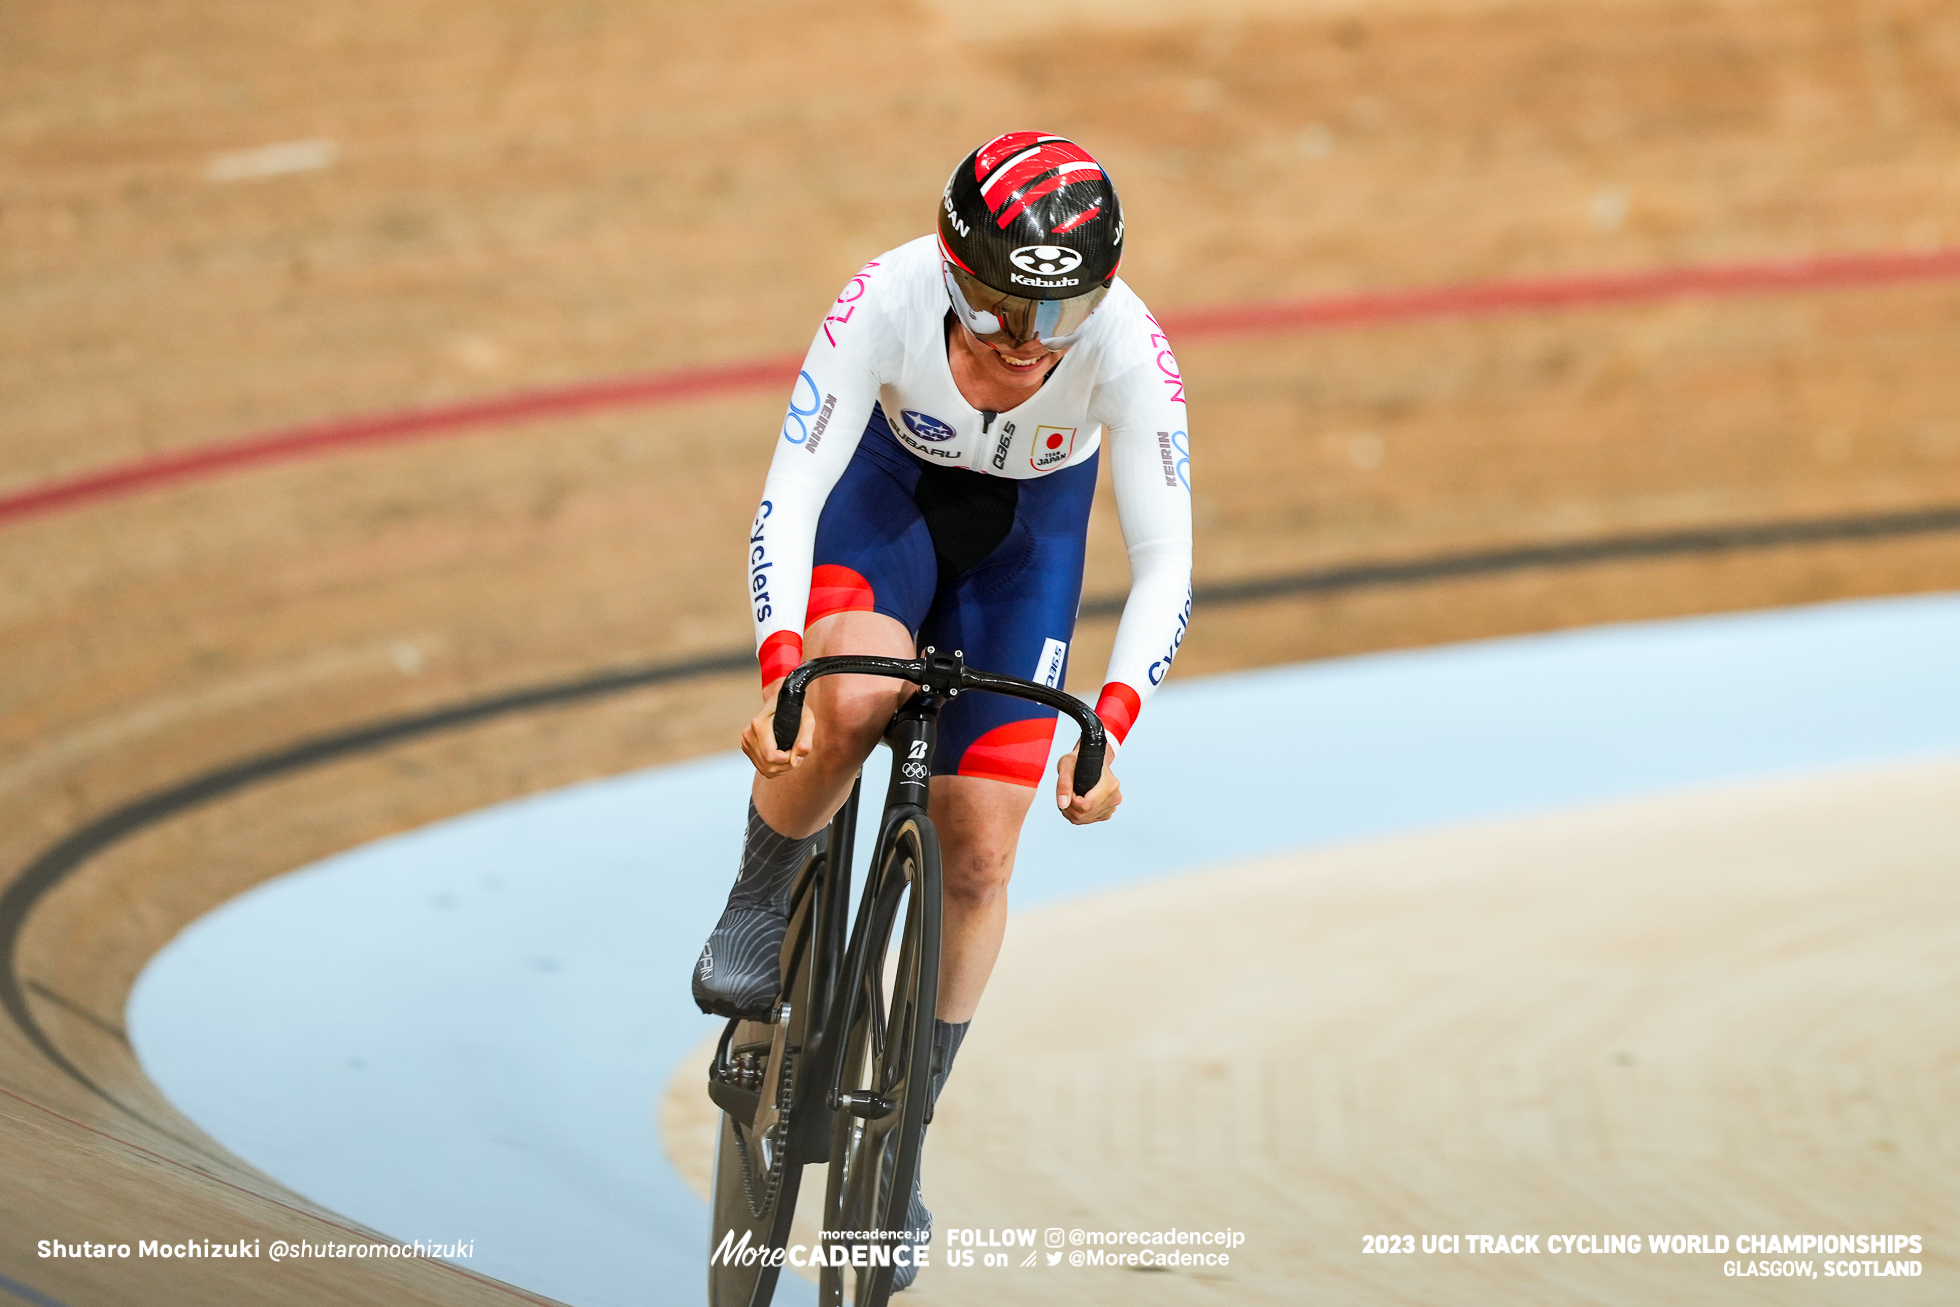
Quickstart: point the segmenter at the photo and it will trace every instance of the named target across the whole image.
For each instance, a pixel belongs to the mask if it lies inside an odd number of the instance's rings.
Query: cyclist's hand
[[[742,748],[760,775],[766,779],[782,775],[800,764],[812,751],[815,725],[814,715],[806,699],[803,707],[798,737],[788,753],[778,749],[775,742],[774,717],[783,677],[765,687],[763,707],[745,728],[741,739]]]
[[[1113,770],[1116,748],[1112,737],[1110,750],[1098,782],[1086,795],[1074,795],[1073,778],[1077,752],[1073,749],[1059,761],[1056,797],[1059,810],[1071,823],[1081,825],[1108,820],[1122,801],[1119,782]]]

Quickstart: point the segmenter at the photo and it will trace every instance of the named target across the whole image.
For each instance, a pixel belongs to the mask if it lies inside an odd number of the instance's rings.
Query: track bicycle
[[[829,674],[865,674],[903,679],[921,688],[897,710],[882,739],[892,752],[891,778],[865,885],[847,938],[844,928],[863,775],[794,882],[777,1004],[766,1020],[730,1019],[708,1069],[708,1095],[722,1110],[715,1160],[709,1284],[710,1307],[767,1307],[780,1275],[804,1165],[829,1163],[820,1240],[819,1301],[826,1307],[886,1307],[897,1266],[924,1249],[923,1233],[905,1229],[910,1193],[930,1112],[932,1037],[940,954],[941,861],[927,805],[940,710],[962,691],[995,692],[1055,707],[1075,720],[1083,732],[1072,781],[1076,794],[1088,793],[1100,778],[1106,751],[1104,726],[1089,705],[1051,686],[967,667],[959,650],[945,655],[928,646],[916,660],[844,655],[810,660],[789,674],[780,692],[773,727],[779,749],[793,746],[810,683]]]

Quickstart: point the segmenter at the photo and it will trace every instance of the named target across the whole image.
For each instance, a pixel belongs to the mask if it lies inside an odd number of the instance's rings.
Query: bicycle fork
[[[924,815],[929,807],[930,786],[942,697],[924,689],[899,708],[883,737],[892,750],[892,767],[883,821],[874,850],[872,872],[883,865],[894,831],[915,814]],[[847,962],[844,1000],[835,1029],[849,1029],[852,1006],[862,999],[866,977],[871,917],[877,898],[869,883],[860,903]],[[844,1060],[837,1057],[829,1068],[830,1078],[825,1101],[831,1112],[845,1111],[864,1119],[878,1119],[890,1113],[898,1105],[876,1093],[844,1089]]]

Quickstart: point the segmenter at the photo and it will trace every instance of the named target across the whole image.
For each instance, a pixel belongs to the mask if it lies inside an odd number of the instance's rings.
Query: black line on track
[[[0,1273],[0,1288],[9,1294],[37,1307],[67,1307],[63,1303]]]
[[[626,668],[492,696],[327,735],[222,767],[116,808],[80,828],[33,859],[0,896],[0,1006],[46,1060],[96,1097],[153,1130],[166,1132],[95,1084],[58,1049],[28,1008],[17,966],[17,941],[37,901],[90,858],[144,828],[263,781],[400,742],[525,711],[567,704],[660,684],[753,671],[753,653],[743,649],[675,663]],[[1890,513],[1713,527],[1438,555],[1408,560],[1366,563],[1197,587],[1193,607],[1253,603],[1302,596],[1555,568],[1825,543],[1878,540],[1960,531],[1960,505]],[[1107,596],[1083,602],[1080,616],[1101,619],[1121,614],[1123,597]]]
[[[598,697],[654,684],[749,670],[754,656],[746,650],[671,664],[611,671],[575,680],[516,691],[318,737],[272,753],[233,763],[125,804],[93,820],[43,852],[0,895],[0,1006],[47,1061],[97,1098],[150,1129],[171,1138],[177,1137],[103,1089],[62,1053],[32,1014],[18,969],[17,946],[27,918],[38,901],[93,856],[156,823],[261,782],[402,741],[522,711]]]
[[[38,981],[28,980],[24,986],[27,990],[71,1014],[89,1025],[128,1046],[129,1040],[126,1031],[119,1026],[98,1016],[74,1001]]]
[[[1219,583],[1194,589],[1194,606],[1239,604],[1309,595],[1502,574],[1540,568],[1557,568],[1801,545],[1897,538],[1960,531],[1960,507],[1942,507],[1893,513],[1715,527],[1446,554],[1408,560],[1356,564],[1245,581]],[[1121,613],[1123,597],[1107,597],[1084,602],[1081,616],[1111,617]]]

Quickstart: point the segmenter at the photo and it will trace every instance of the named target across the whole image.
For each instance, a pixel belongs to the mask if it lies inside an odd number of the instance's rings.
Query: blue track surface
[[[655,1103],[681,1058],[714,1027],[687,1002],[686,974],[732,875],[748,771],[730,755],[537,795],[358,849],[273,881],[202,918],[161,953],[138,982],[127,1017],[143,1065],[178,1107],[234,1152],[314,1199],[401,1239],[475,1240],[473,1268],[578,1305],[702,1301],[706,1211],[666,1162],[656,1131]],[[1014,887],[1017,908],[1264,853],[1720,782],[1960,751],[1960,597],[1939,596],[1596,629],[1314,664],[1172,685],[1147,710],[1119,766],[1128,801],[1116,822],[1078,831],[1036,805]],[[779,1302],[813,1300],[787,1281]]]

